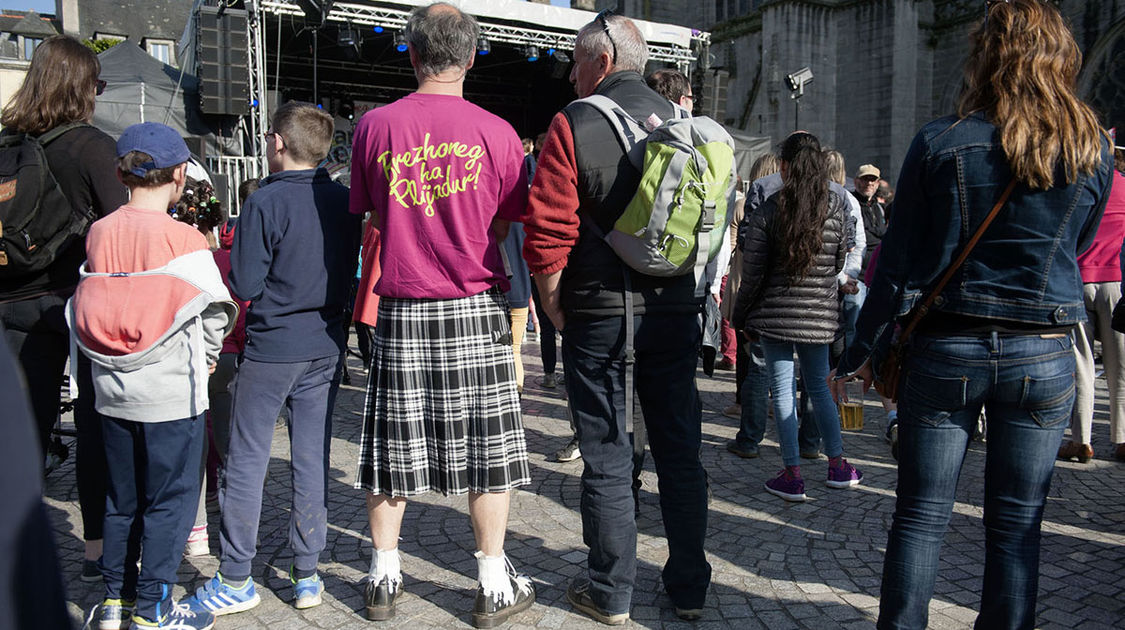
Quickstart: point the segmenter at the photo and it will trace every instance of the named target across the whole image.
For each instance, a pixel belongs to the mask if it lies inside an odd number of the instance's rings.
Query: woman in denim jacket
[[[1035,622],[1040,526],[1055,455],[1075,399],[1072,329],[1084,316],[1082,286],[1076,258],[1091,244],[1110,189],[1112,161],[1107,140],[1090,108],[1077,99],[1074,88],[1081,61],[1078,47],[1056,8],[1041,0],[988,1],[985,21],[974,33],[957,114],[925,125],[915,138],[901,168],[892,223],[884,239],[878,269],[857,324],[856,337],[831,378],[835,395],[842,395],[843,383],[857,377],[869,384],[890,343],[893,332],[948,267],[1014,178],[1015,191],[913,335],[899,392],[899,469],[896,508],[885,557],[878,628],[924,628],[937,572],[941,542],[949,522],[962,461],[982,404],[988,412],[984,515],[986,554],[981,607],[976,628],[1032,628]]]

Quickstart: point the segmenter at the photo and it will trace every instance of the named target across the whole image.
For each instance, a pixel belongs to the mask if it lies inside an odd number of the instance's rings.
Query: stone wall
[[[715,23],[714,1],[680,0],[622,0],[620,5],[626,15],[709,30],[712,34],[714,64],[730,72],[724,123],[778,140],[795,128],[797,115],[784,80],[786,74],[808,65],[815,75],[801,100],[799,124],[845,154],[850,172],[862,163],[874,163],[893,179],[917,129],[928,121],[954,111],[971,32],[984,13],[981,0],[763,0],[748,14]],[[1125,0],[1060,0],[1059,5],[1087,59],[1079,83],[1080,94],[1094,105],[1105,124],[1125,127]],[[619,4],[614,0],[598,0],[598,9]]]

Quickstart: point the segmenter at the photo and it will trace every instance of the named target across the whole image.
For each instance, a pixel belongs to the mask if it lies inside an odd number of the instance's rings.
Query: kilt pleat
[[[502,492],[530,483],[527,451],[515,378],[507,300],[500,292],[490,291],[473,296],[454,299],[381,299],[366,392],[358,474],[354,487],[378,494],[400,497],[415,496],[432,490],[447,494]]]

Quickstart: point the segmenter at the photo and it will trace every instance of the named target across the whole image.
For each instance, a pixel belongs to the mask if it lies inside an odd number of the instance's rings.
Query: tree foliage
[[[106,38],[102,39],[92,40],[88,39],[83,41],[84,44],[96,53],[100,53],[124,41],[123,39],[111,38]]]

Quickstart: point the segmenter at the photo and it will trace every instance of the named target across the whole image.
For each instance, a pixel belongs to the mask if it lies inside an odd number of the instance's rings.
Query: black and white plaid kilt
[[[367,387],[358,475],[354,487],[377,494],[407,498],[433,490],[448,494],[503,492],[531,482],[515,377],[507,299],[495,289],[467,298],[435,300],[381,298],[374,338],[373,356]]]

